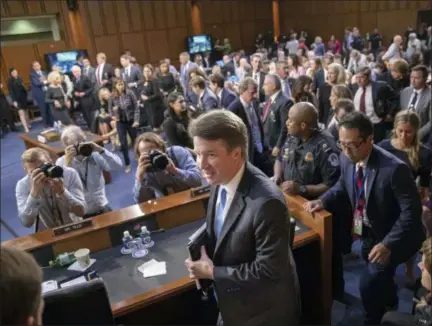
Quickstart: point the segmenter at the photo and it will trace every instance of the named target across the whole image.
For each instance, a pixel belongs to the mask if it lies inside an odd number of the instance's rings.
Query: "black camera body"
[[[46,177],[54,179],[55,178],[62,178],[63,176],[63,168],[59,166],[50,163],[46,163],[44,164],[43,164],[39,167]]]
[[[77,154],[87,157],[91,155],[93,151],[93,147],[92,144],[88,143],[79,143],[75,145],[75,146]]]
[[[151,150],[148,154],[149,162],[150,160],[151,167],[147,169],[147,172],[157,172],[164,171],[168,165],[170,163],[166,154],[158,150]]]

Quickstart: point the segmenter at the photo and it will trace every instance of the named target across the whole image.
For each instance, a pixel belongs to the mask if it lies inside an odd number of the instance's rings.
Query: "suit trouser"
[[[43,101],[40,104],[38,100],[37,104],[43,120],[44,124],[46,127],[50,127],[53,126],[54,122],[54,117],[53,119],[52,112],[50,106]]]
[[[130,165],[129,150],[128,142],[127,137],[128,133],[131,139],[131,144],[133,148],[137,134],[137,129],[133,127],[132,128],[133,121],[126,122],[118,121],[117,122],[117,130],[121,146],[121,149],[124,159],[126,167]]]
[[[402,250],[394,250],[391,254],[388,262],[384,264],[376,263],[369,263],[368,255],[374,246],[380,242],[377,239],[374,235],[372,229],[363,225],[363,229],[361,254],[367,265],[360,278],[360,290],[361,298],[364,309],[364,325],[379,325],[386,310],[386,306],[396,305],[398,303],[397,290],[394,280],[395,271],[398,265],[406,261],[414,255],[417,250]]]

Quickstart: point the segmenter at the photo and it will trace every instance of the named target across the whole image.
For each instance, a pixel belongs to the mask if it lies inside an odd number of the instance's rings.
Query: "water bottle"
[[[129,231],[124,231],[123,233],[123,237],[122,239],[123,245],[121,249],[121,253],[124,254],[131,254],[132,250],[129,246],[128,247],[129,242],[133,240],[133,238],[130,234]]]
[[[149,248],[153,246],[154,245],[154,241],[151,238],[150,232],[148,230],[146,226],[142,226],[141,229],[140,237],[145,248]]]

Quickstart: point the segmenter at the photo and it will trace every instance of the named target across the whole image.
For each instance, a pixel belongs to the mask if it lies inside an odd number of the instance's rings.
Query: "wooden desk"
[[[24,133],[19,135],[19,138],[23,140],[26,149],[37,147],[44,149],[49,153],[54,163],[57,159],[65,154],[65,148],[60,140],[54,142],[50,142],[44,143],[39,142],[37,138],[40,133],[39,131],[35,132]],[[88,141],[92,141],[97,144],[103,147],[104,143],[103,144],[104,139],[99,135],[88,132],[86,132],[87,138]],[[105,184],[109,184],[111,181],[111,175],[109,171],[104,171]]]
[[[194,222],[204,217],[207,205],[208,194],[191,199],[189,190],[153,201],[131,206],[114,212],[110,212],[93,218],[93,226],[61,236],[54,237],[51,229],[34,234],[6,241],[3,245],[16,247],[32,252],[40,263],[45,266],[48,260],[53,259],[57,254],[67,251],[72,251],[85,247],[96,253],[120,245],[122,230],[133,230],[149,219],[154,218],[159,228],[169,229]],[[304,257],[310,273],[319,277],[318,282],[310,280],[314,285],[314,291],[302,293],[308,299],[315,300],[314,311],[310,313],[319,324],[330,324],[331,304],[331,215],[326,212],[317,213],[314,219],[302,209],[303,199],[299,197],[286,197],[291,214],[310,229],[300,235],[296,235],[294,245],[294,255],[304,249],[315,243],[319,253],[315,262],[313,257]],[[115,317],[120,319],[143,309],[153,309],[155,303],[161,304],[173,297],[189,292],[196,295],[195,284],[186,276],[167,284],[124,300],[112,303],[112,309]],[[307,279],[302,284],[309,283]],[[315,268],[313,263],[318,264]]]

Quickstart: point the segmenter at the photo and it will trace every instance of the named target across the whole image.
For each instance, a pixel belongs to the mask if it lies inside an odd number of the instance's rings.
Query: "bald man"
[[[288,132],[288,137],[277,158],[274,167],[274,180],[280,185],[283,192],[289,195],[299,195],[308,199],[315,199],[319,197],[336,183],[340,175],[340,168],[339,159],[340,151],[334,139],[327,131],[318,129],[318,110],[309,102],[300,102],[295,104],[290,108],[286,124]],[[334,242],[333,276],[333,295],[334,299],[344,302],[344,287],[342,257],[338,236],[341,232],[334,232],[335,236]],[[348,207],[341,211],[349,214]],[[344,216],[348,215],[343,215],[339,209],[338,214]],[[335,214],[336,210],[331,211]]]
[[[81,112],[86,122],[88,128],[93,132],[97,132],[96,127],[94,122],[95,118],[96,110],[94,92],[93,84],[89,78],[83,74],[79,66],[73,66],[72,69],[74,89],[73,97],[74,101],[74,111],[73,109],[74,120],[77,120],[77,116],[78,112]]]
[[[384,61],[388,61],[391,63],[396,60],[402,58],[402,50],[401,48],[403,41],[402,37],[399,35],[395,35],[393,39],[393,43],[390,46],[387,51],[383,56],[382,59]]]

